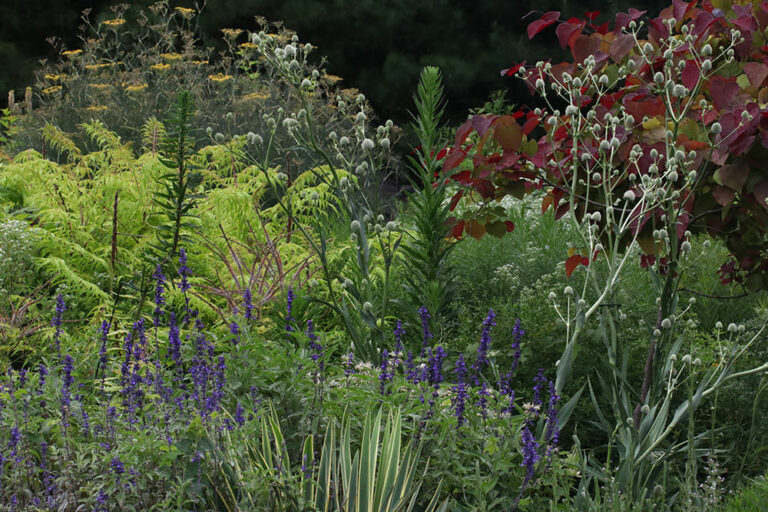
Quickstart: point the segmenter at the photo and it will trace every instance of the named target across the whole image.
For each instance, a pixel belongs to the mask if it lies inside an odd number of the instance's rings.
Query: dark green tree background
[[[647,9],[652,16],[670,2],[657,0],[639,2],[586,0],[571,2],[564,0],[481,0],[470,2],[463,0],[244,0],[240,1],[208,0],[202,15],[203,36],[212,41],[223,27],[258,28],[253,15],[263,16],[272,21],[283,21],[286,27],[297,31],[302,39],[319,47],[318,53],[328,58],[328,72],[344,78],[343,86],[358,88],[368,96],[380,117],[402,122],[409,119],[408,110],[421,68],[426,65],[438,65],[444,73],[449,121],[461,121],[468,108],[481,106],[494,90],[509,89],[507,96],[513,103],[525,102],[530,96],[515,79],[501,77],[499,71],[525,59],[530,62],[545,58],[563,60],[552,29],[529,42],[525,28],[537,15],[522,19],[529,11],[562,10],[565,16],[580,16],[591,10],[602,10],[599,21],[613,19],[615,13],[633,7]],[[15,89],[18,99],[31,78],[39,59],[56,57],[47,37],[60,37],[71,48],[76,48],[81,9],[92,7],[91,18],[111,18],[110,2],[95,0],[16,0],[3,2],[0,29],[0,91]],[[133,4],[138,7],[149,5],[149,0],[139,0]],[[189,0],[171,3],[191,7]]]

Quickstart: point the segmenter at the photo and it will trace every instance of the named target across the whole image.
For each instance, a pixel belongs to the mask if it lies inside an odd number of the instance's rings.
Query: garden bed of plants
[[[101,21],[84,17],[82,47],[60,49],[60,60],[45,65],[22,102],[10,104],[0,122],[0,506],[7,511],[209,511],[762,510],[766,495],[768,333],[768,175],[762,163],[768,146],[766,8],[761,2],[675,2],[656,17],[634,9],[598,23],[599,12],[561,21],[559,11],[532,14],[528,36],[553,29],[570,62],[519,63],[501,72],[530,85],[529,107],[487,103],[458,127],[443,124],[443,77],[436,67],[425,67],[413,95],[413,124],[401,127],[376,118],[362,92],[345,88],[311,56],[317,49],[280,25],[258,19],[260,30],[222,29],[223,52],[203,48],[195,31],[198,11],[161,2],[130,20],[123,6]]]

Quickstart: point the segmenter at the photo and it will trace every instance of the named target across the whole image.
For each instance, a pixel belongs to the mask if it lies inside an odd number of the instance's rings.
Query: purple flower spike
[[[156,306],[154,313],[154,325],[158,326],[160,322],[160,317],[162,316],[163,312],[162,306],[165,305],[165,300],[163,294],[164,293],[165,277],[163,273],[161,265],[158,264],[154,273],[153,276],[156,282],[155,295],[154,302]]]
[[[176,317],[174,312],[171,311],[169,321],[169,351],[168,355],[177,365],[181,365],[181,343],[179,335],[179,329],[176,323]]]
[[[290,286],[287,293],[287,300],[286,325],[285,329],[288,334],[295,331],[291,324],[295,320],[292,316],[293,303],[295,298],[295,295],[292,288]]]
[[[524,488],[531,479],[532,479],[535,473],[537,463],[540,459],[538,452],[539,445],[527,424],[523,428],[521,435],[523,456],[523,460],[521,466],[526,468],[526,474],[523,486]]]
[[[467,397],[467,387],[466,383],[467,369],[463,354],[460,354],[455,366],[456,383],[452,389],[454,395],[452,399],[454,410],[454,414],[457,419],[457,428],[460,428],[466,421],[465,412]]]
[[[252,320],[253,318],[252,312],[254,308],[252,301],[252,297],[250,288],[246,288],[243,294],[243,305],[245,312],[245,318],[248,320]]]
[[[394,330],[395,342],[396,340],[395,348],[396,350],[395,355],[398,356],[402,353],[404,349],[402,343],[402,338],[405,334],[401,321],[397,320],[395,329]]]
[[[490,309],[487,316],[483,322],[483,326],[481,338],[478,348],[476,360],[472,367],[474,374],[474,379],[475,385],[479,385],[481,372],[489,363],[487,355],[492,340],[490,334],[491,328],[496,325],[494,320],[496,316],[493,310]]]
[[[324,351],[324,347],[320,344],[317,336],[314,332],[314,325],[312,320],[307,320],[307,328],[305,334],[309,340],[309,344],[310,348],[313,352],[311,356],[312,360],[316,362],[321,371],[324,369],[324,363],[318,360],[322,357]]]
[[[389,367],[389,355],[388,350],[384,349],[381,353],[381,358],[380,373],[379,377],[380,385],[380,391],[383,397],[386,393],[386,383],[392,380],[393,374],[388,371]]]
[[[60,358],[61,353],[60,348],[60,338],[62,331],[61,327],[62,323],[63,312],[67,309],[62,295],[61,293],[57,295],[55,313],[53,318],[51,322],[51,325],[56,328],[54,336],[57,352]]]

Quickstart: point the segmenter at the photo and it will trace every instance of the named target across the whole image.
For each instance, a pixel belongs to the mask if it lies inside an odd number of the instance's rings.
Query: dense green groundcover
[[[568,131],[581,114],[593,121],[605,102],[580,103],[590,90],[571,97],[565,116],[558,114],[475,115],[460,128],[443,126],[443,79],[437,68],[425,68],[414,96],[412,134],[421,144],[401,159],[391,151],[404,128],[376,120],[363,93],[346,89],[306,58],[315,49],[288,31],[265,23],[259,32],[224,30],[225,53],[211,54],[196,40],[196,11],[160,2],[140,16],[141,31],[126,31],[122,7],[112,19],[90,26],[82,48],[69,50],[41,72],[32,105],[16,104],[2,116],[0,195],[0,501],[5,510],[142,510],[205,511],[296,510],[759,510],[767,493],[766,292],[746,293],[736,279],[724,284],[716,271],[733,253],[733,241],[678,229],[677,166],[688,163],[673,129],[661,134],[647,118],[634,127],[641,142],[653,136],[655,155],[675,156],[663,181],[648,171],[630,193],[603,184],[623,184],[619,158],[612,153],[633,125],[620,108],[584,132]],[[551,170],[565,135],[595,151],[569,166],[574,189]],[[627,48],[627,59],[659,51],[661,59],[681,59],[674,35]],[[654,218],[651,242],[641,241],[627,211]],[[697,12],[675,2],[682,26],[719,8],[705,2]],[[412,184],[400,197],[382,193],[390,172]],[[737,7],[718,23],[747,24],[748,11]],[[753,247],[761,209],[737,215],[749,224]],[[638,142],[621,157],[638,162],[645,151]],[[720,41],[716,57],[726,62],[734,42]],[[594,68],[583,55],[584,66],[572,68],[591,80]],[[759,194],[759,180],[744,186],[743,198]],[[557,21],[551,12],[532,26],[537,30]],[[691,147],[694,120],[683,142]],[[537,159],[549,147],[551,162]]]

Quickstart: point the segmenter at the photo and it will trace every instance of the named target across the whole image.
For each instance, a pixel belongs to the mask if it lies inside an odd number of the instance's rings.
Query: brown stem
[[[636,428],[639,428],[641,409],[642,405],[646,400],[650,389],[653,373],[654,358],[656,347],[656,336],[652,334],[646,359],[643,375],[643,380],[640,395],[640,400],[634,410],[633,418]],[[661,305],[659,306],[655,330],[660,330],[663,316]]]

